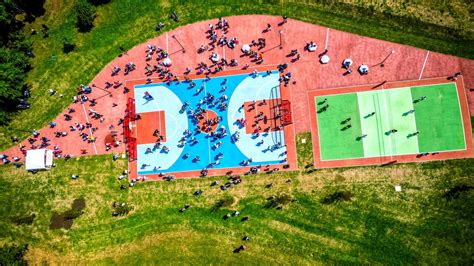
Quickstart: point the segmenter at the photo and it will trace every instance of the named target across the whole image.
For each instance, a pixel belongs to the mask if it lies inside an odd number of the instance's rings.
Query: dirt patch
[[[77,198],[79,199],[75,199],[72,204],[72,209],[75,209],[81,211],[85,208],[86,204],[85,203],[85,199],[83,198]]]
[[[73,220],[77,218],[81,215],[82,215],[84,207],[86,206],[84,198],[77,198],[79,199],[75,199],[71,205],[71,208],[61,213],[55,212],[53,212],[50,222],[50,229],[58,229],[63,228],[67,230],[71,228],[73,224]]]

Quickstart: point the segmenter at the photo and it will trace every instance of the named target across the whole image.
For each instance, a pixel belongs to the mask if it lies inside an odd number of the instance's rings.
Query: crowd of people
[[[55,140],[78,136],[80,140],[92,145],[96,145],[96,140],[95,134],[101,127],[108,126],[111,130],[123,123],[123,119],[119,120],[117,125],[105,125],[106,117],[94,108],[100,101],[110,101],[106,98],[102,99],[90,97],[97,89],[108,90],[112,88],[120,88],[125,83],[115,78],[121,74],[126,75],[137,70],[137,65],[130,60],[124,66],[116,65],[112,67],[110,74],[111,80],[104,81],[104,89],[96,85],[81,85],[77,90],[78,94],[73,97],[73,104],[83,105],[87,111],[87,121],[83,122],[83,116],[77,117],[83,112],[77,113],[74,106],[67,109],[63,116],[64,121],[51,121],[50,127],[55,128],[57,123],[61,123],[61,129],[53,131],[51,139],[45,136],[40,136],[39,131],[34,130],[28,140],[29,146],[21,145],[20,150],[25,154],[27,149],[54,147],[54,155],[58,158],[72,158],[73,153],[63,154],[61,147]],[[241,44],[237,36],[229,36],[230,22],[224,18],[219,18],[216,24],[210,24],[206,34],[209,43],[202,45],[197,49],[198,53],[210,53],[209,62],[198,62],[196,67],[188,66],[182,75],[172,71],[170,66],[163,62],[170,57],[168,51],[154,44],[147,44],[145,51],[144,60],[146,64],[143,74],[148,77],[156,76],[167,83],[187,81],[192,89],[196,85],[189,76],[192,72],[203,75],[209,80],[214,75],[222,71],[226,67],[240,67],[247,70],[250,64],[239,65],[237,58],[228,59],[219,57],[214,48],[225,46],[232,50]],[[206,94],[196,107],[183,105],[182,110],[187,112],[196,126],[196,130],[209,135],[216,142],[214,148],[218,148],[222,142],[218,140],[230,134],[222,127],[217,127],[223,118],[219,116],[209,119],[205,114],[207,107],[216,106],[219,110],[224,111],[228,108],[228,97],[226,93],[226,87],[225,80],[218,95]],[[266,47],[266,39],[262,36],[250,42],[250,49],[241,55],[250,58],[253,63],[258,64],[263,63],[265,53],[261,50]],[[291,72],[287,71],[288,66],[285,62],[277,67],[281,74],[280,81],[287,85],[291,78]],[[183,147],[188,144],[197,144],[198,140],[184,132],[183,139],[179,142]],[[171,147],[159,143],[164,139],[157,135],[157,143],[151,151],[146,152],[153,152],[158,149],[167,153]],[[106,152],[122,144],[119,140],[115,139],[110,143],[104,143]],[[233,142],[239,141],[240,137],[239,133],[235,132],[229,136]],[[88,154],[89,149],[79,148],[76,155]],[[154,100],[152,94],[145,94],[145,99],[149,101]],[[11,162],[7,155],[1,155],[4,163]],[[246,126],[247,120],[235,121],[242,126]],[[195,89],[197,95],[202,94],[202,86]],[[219,164],[219,159],[211,163],[211,167]],[[265,32],[271,31],[271,25],[267,25]],[[196,161],[201,160],[196,156],[191,156]],[[257,119],[257,123],[264,118],[262,116]],[[254,167],[249,173],[258,171]],[[19,141],[14,135],[11,140]],[[128,88],[124,87],[124,92],[129,92]],[[64,128],[64,123],[68,125],[67,129]],[[282,23],[287,22],[285,17]],[[157,165],[154,169],[160,169]],[[258,131],[253,134],[260,134]],[[207,170],[202,172],[207,174]]]
[[[196,145],[199,141],[193,133],[204,133],[214,142],[212,149],[216,150],[223,144],[221,139],[229,135],[224,126],[217,127],[222,120],[221,116],[208,117],[209,108],[215,107],[222,112],[228,108],[228,97],[226,93],[227,79],[223,80],[218,96],[208,92],[202,96],[199,95],[204,91],[204,84],[196,87],[196,83],[188,76],[193,72],[191,65],[186,67],[181,80],[180,74],[173,71],[162,62],[170,56],[164,49],[154,44],[148,44],[145,53],[144,59],[147,63],[145,69],[145,75],[150,76],[156,73],[160,79],[164,79],[167,83],[183,81],[189,83],[189,89],[195,89],[194,97],[202,97],[196,105],[192,107],[186,100],[181,107],[181,112],[186,112],[194,126],[194,132],[186,129],[179,142],[178,148],[183,148],[187,145]],[[219,46],[225,46],[233,50],[239,42],[236,36],[228,37],[230,27],[229,20],[220,17],[216,24],[210,24],[205,34],[210,43],[198,47],[196,53],[210,53],[209,62],[198,62],[194,70],[197,75],[204,75],[206,80],[210,80],[213,75],[218,73],[228,66],[233,67],[239,66],[236,58],[228,59],[220,57],[214,49]],[[243,52],[242,56],[249,56],[252,62],[258,64],[263,62],[263,54],[262,50],[266,45],[266,40],[263,36],[251,41],[249,50]],[[261,113],[254,118],[255,126],[253,137],[259,137],[260,132],[270,132],[270,126],[261,127],[268,118]],[[288,71],[288,63],[283,63],[277,66],[280,73],[280,82],[287,87],[292,77],[292,73]],[[146,149],[145,153],[166,152],[175,148],[161,145],[162,139],[155,135],[156,142],[153,148]],[[209,169],[219,165],[223,154],[219,153],[215,161],[211,162],[206,168],[201,171],[201,176],[207,176]],[[202,159],[198,155],[194,156],[186,153],[181,159],[192,158],[191,162],[198,162]],[[146,164],[139,166],[143,169],[153,168],[154,171],[162,172],[159,165],[154,166]],[[237,142],[241,138],[238,131],[230,134],[231,142]],[[155,100],[147,90],[142,97],[147,101]],[[237,119],[236,124],[244,128],[248,122],[244,119]],[[270,145],[264,151],[281,148],[281,144]],[[249,173],[257,173],[262,166],[250,167]],[[240,164],[247,167],[252,162],[251,158]],[[299,58],[300,56],[297,50],[291,50],[292,55]],[[168,174],[161,173],[164,179],[173,180]],[[258,72],[253,69],[252,75],[257,78]],[[284,126],[280,125],[274,130],[282,130]],[[267,26],[265,32],[271,31],[271,26]],[[263,145],[263,139],[258,142],[258,146]],[[245,69],[250,66],[246,64],[241,69]],[[286,23],[285,17],[282,24]],[[272,74],[269,70],[267,74]],[[315,45],[311,42],[310,46]],[[269,169],[273,171],[278,169]]]

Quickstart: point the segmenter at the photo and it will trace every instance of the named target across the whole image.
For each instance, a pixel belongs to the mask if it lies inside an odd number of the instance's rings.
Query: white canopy
[[[363,64],[359,67],[359,72],[362,74],[367,74],[369,70],[369,67],[367,65]]]
[[[353,64],[353,62],[350,58],[346,58],[345,60],[344,58],[343,64],[344,66],[349,67]]]
[[[166,66],[171,66],[172,62],[170,58],[166,57],[168,58],[166,58],[163,60],[163,64]]]
[[[28,150],[26,156],[26,160],[25,167],[26,165],[26,170],[34,170],[47,169],[51,168],[51,167],[53,163],[53,152],[52,150],[42,149],[38,149],[36,150]]]
[[[250,51],[250,45],[248,44],[244,44],[241,49],[242,51],[242,52],[246,53]]]
[[[220,59],[219,55],[216,53],[214,53],[211,58],[211,60],[215,63],[219,61]]]
[[[330,57],[328,55],[324,55],[320,58],[320,62],[323,64],[327,64],[330,60]]]

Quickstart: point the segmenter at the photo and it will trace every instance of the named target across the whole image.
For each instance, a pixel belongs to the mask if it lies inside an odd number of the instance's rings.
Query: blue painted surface
[[[267,150],[268,147],[274,147],[275,134],[280,134],[280,138],[284,140],[284,132],[272,132],[268,134],[262,134],[254,139],[251,134],[245,134],[245,130],[234,125],[235,119],[244,116],[244,111],[239,109],[244,101],[266,99],[279,97],[279,91],[275,94],[275,88],[278,84],[278,71],[274,71],[269,75],[262,71],[257,78],[246,74],[218,77],[214,77],[209,80],[201,79],[193,80],[195,87],[190,89],[190,83],[186,82],[166,84],[166,83],[138,85],[134,87],[136,109],[136,113],[150,112],[164,110],[166,118],[167,141],[162,143],[170,149],[167,153],[162,150],[157,150],[147,154],[145,149],[149,148],[153,149],[154,143],[138,145],[138,175],[201,170],[205,168],[211,169],[239,167],[241,162],[245,160],[253,159],[252,165],[281,164],[286,157],[286,148],[283,141],[279,148]],[[214,111],[222,120],[218,126],[226,129],[228,135],[215,141],[206,134],[194,132],[196,127],[189,114],[189,107],[196,110],[199,103],[209,93],[215,97],[214,102],[225,93],[227,97],[228,110],[220,110],[217,105],[203,103],[202,108]],[[186,128],[192,132],[191,137],[186,138],[188,142],[183,147],[178,144]],[[237,131],[240,133],[241,140],[235,143],[231,142],[231,135]],[[185,112],[179,112],[184,102],[188,102],[189,106]],[[217,165],[209,166],[218,160],[216,156],[220,153],[224,154]],[[190,145],[189,139],[195,137],[198,143],[194,145]],[[149,93],[154,99],[145,99],[145,92]],[[215,148],[214,144],[219,141],[223,142],[220,147]],[[200,161],[193,163],[193,157],[200,156]],[[260,140],[264,140],[263,145],[257,145]],[[197,89],[203,87],[202,91],[197,94]],[[184,154],[189,154],[189,158],[184,159]],[[227,88],[222,92],[223,86]],[[143,164],[149,165],[141,168]]]

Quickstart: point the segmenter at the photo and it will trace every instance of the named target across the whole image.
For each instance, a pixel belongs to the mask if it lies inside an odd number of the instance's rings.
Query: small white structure
[[[353,63],[353,62],[350,58],[346,58],[345,60],[344,58],[343,65],[347,70]]]
[[[39,149],[35,150],[28,150],[26,154],[26,161],[25,166],[27,171],[49,169],[52,167],[53,163],[53,152],[52,150],[42,149]]]
[[[244,44],[241,49],[242,51],[242,52],[246,53],[250,52],[250,45],[246,44]]]
[[[317,48],[317,45],[315,43],[311,42],[307,45],[307,48],[310,53],[311,52],[315,52]]]
[[[363,64],[359,67],[358,72],[359,70],[360,74],[364,75],[362,74],[368,74],[369,68],[367,65]]]
[[[400,185],[396,185],[394,186],[395,188],[396,193],[397,192],[401,192],[402,190],[401,186]]]
[[[327,55],[323,55],[322,57],[321,55],[320,62],[321,64],[325,64],[329,63],[330,59],[331,58]]]
[[[163,64],[167,67],[171,66],[172,62],[170,58],[168,57],[163,60]]]
[[[213,53],[211,57],[211,61],[214,63],[216,63],[220,60],[220,56],[216,53]]]

